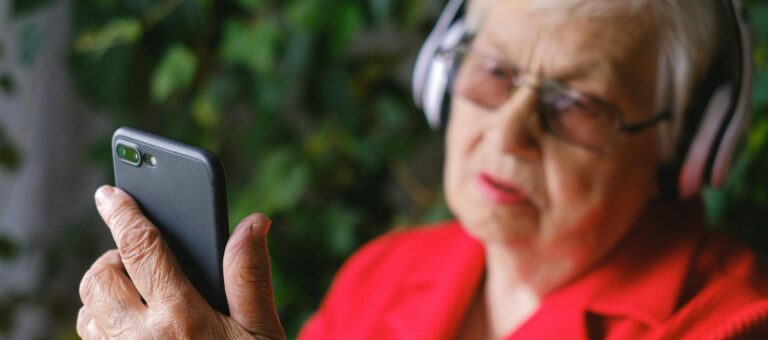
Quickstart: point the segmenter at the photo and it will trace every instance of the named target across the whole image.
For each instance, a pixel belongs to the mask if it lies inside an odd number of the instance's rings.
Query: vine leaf
[[[136,42],[141,36],[143,31],[141,19],[135,18],[118,18],[110,21],[102,27],[94,30],[87,31],[79,35],[75,43],[75,50],[80,53],[93,52],[98,52],[103,53],[107,50],[114,47],[126,45]]]
[[[161,60],[153,74],[150,89],[152,98],[157,101],[162,101],[168,98],[172,94],[178,91],[188,88],[193,82],[197,67],[197,58],[191,50],[184,46],[178,44],[170,47]]]
[[[334,33],[331,44],[332,50],[335,55],[340,55],[344,50],[352,39],[356,36],[365,24],[365,19],[363,11],[358,4],[349,3],[341,7],[333,23],[334,29]]]
[[[280,30],[276,23],[268,18],[247,23],[240,20],[231,20],[226,23],[224,29],[224,35],[221,50],[223,60],[234,65],[244,66],[255,74],[263,75],[273,71],[277,57],[277,53],[276,49],[278,40],[280,36]]]

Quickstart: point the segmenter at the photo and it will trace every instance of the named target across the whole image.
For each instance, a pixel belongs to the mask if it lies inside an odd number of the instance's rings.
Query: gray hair
[[[549,11],[554,15],[561,13],[563,19],[600,17],[617,14],[636,14],[648,19],[657,28],[660,35],[659,58],[657,75],[656,112],[671,111],[673,118],[671,122],[663,125],[659,132],[661,151],[665,159],[673,158],[678,139],[681,133],[685,113],[697,84],[706,74],[717,51],[719,39],[718,6],[714,0],[532,0],[530,5],[532,9]],[[483,21],[488,10],[495,2],[508,0],[469,0],[467,10],[467,26],[471,32],[475,32]]]

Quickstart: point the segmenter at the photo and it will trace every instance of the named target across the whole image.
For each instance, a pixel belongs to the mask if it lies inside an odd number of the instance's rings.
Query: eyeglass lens
[[[537,93],[537,109],[543,129],[564,140],[592,148],[601,149],[611,143],[617,131],[620,121],[618,116],[609,106],[551,82],[545,81],[535,86]],[[520,70],[489,57],[463,50],[457,50],[454,61],[459,63],[459,69],[454,83],[453,92],[468,99],[484,109],[496,110],[506,102],[519,86],[531,86],[527,84],[521,84],[521,74]]]

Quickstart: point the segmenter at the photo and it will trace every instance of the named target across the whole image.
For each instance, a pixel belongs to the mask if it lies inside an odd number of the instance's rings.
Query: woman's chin
[[[486,206],[472,209],[459,209],[466,210],[465,213],[458,211],[457,215],[462,224],[464,229],[471,235],[480,241],[486,244],[497,244],[501,243],[512,246],[522,246],[531,244],[535,242],[540,232],[538,220],[538,212],[531,207],[526,208],[522,207],[518,207],[511,209],[490,208]]]

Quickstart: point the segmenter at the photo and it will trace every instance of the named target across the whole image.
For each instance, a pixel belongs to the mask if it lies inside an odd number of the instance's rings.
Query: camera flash
[[[153,155],[146,153],[145,152],[143,159],[144,163],[148,164],[150,166],[156,166],[157,162],[157,160]]]

